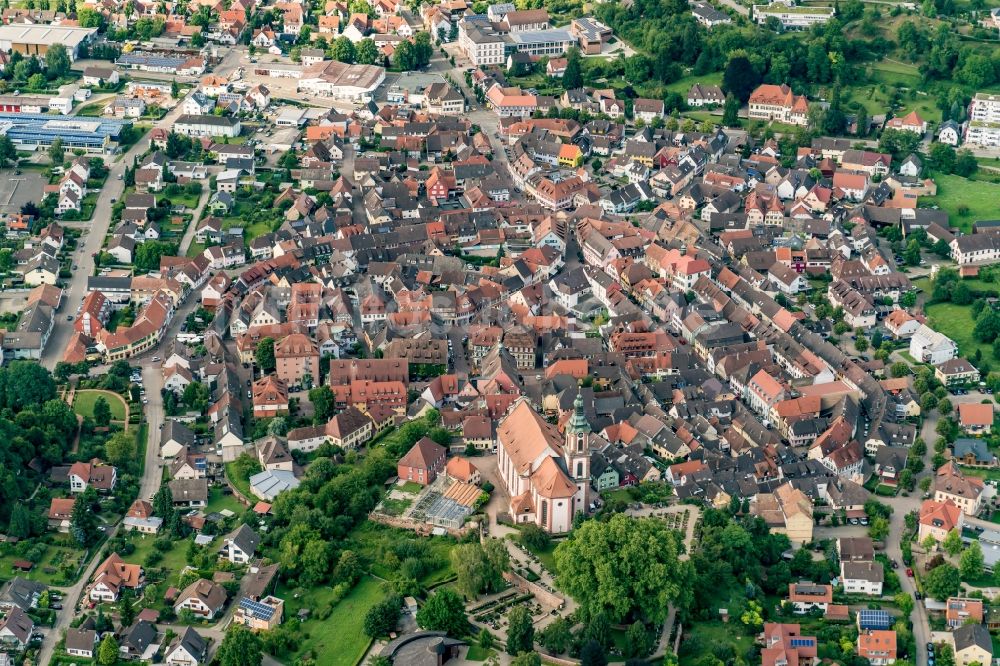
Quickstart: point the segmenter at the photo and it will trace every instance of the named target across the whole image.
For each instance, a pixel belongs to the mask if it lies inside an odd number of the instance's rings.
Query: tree
[[[869,536],[876,541],[883,541],[888,536],[889,528],[889,523],[887,519],[883,517],[875,517],[869,526]]]
[[[23,539],[31,536],[31,513],[23,503],[19,502],[13,505],[8,530],[10,535]]]
[[[867,338],[863,335],[857,335],[854,344],[856,350],[861,353],[866,352],[869,348],[869,342]]]
[[[949,555],[954,556],[958,555],[961,551],[963,547],[961,537],[957,529],[951,529],[942,542],[942,547]]]
[[[95,10],[90,8],[83,8],[77,11],[77,20],[80,27],[93,28],[102,26],[103,18],[101,14]]]
[[[560,616],[541,631],[538,639],[540,644],[544,647],[546,651],[554,655],[558,655],[564,653],[570,646],[573,638],[572,633],[572,623],[567,619]]]
[[[460,545],[453,549],[450,556],[457,578],[458,589],[469,598],[477,598],[481,592],[496,592],[502,589],[504,584],[502,574],[509,566],[509,554],[503,543],[497,540],[489,540],[483,545],[475,542]]]
[[[900,361],[892,364],[890,367],[890,373],[892,377],[897,378],[906,377],[910,372],[909,366],[906,362]]]
[[[179,245],[175,242],[161,241],[146,241],[136,246],[133,264],[138,270],[145,271],[153,271],[159,268],[161,256],[174,256],[177,254]]]
[[[722,124],[727,127],[733,127],[739,125],[738,115],[740,107],[740,101],[734,94],[728,94],[725,99]]]
[[[681,582],[693,575],[690,562],[679,560],[678,534],[655,518],[635,518],[616,513],[609,521],[587,521],[574,532],[571,538],[559,544],[554,553],[560,586],[577,600],[590,615],[605,611],[612,622],[619,622],[628,617],[639,617],[653,624],[660,624],[665,619],[668,605],[672,603],[685,607],[690,588]]]
[[[950,400],[946,397],[941,397],[937,404],[937,408],[942,415],[946,415],[951,413],[953,409],[953,406]]]
[[[376,64],[381,62],[381,55],[375,42],[369,38],[364,38],[355,45],[355,62],[359,64]]]
[[[627,644],[626,651],[626,657],[645,657],[652,650],[651,634],[643,623],[637,620],[630,625],[626,633]]]
[[[332,57],[336,60],[345,63],[350,64],[354,63],[356,55],[354,44],[346,36],[341,36],[336,39],[332,46]]]
[[[744,104],[749,98],[751,93],[760,82],[760,75],[746,56],[740,55],[735,55],[728,61],[723,75],[722,88],[727,95],[732,95]]]
[[[96,425],[100,427],[107,427],[110,425],[111,417],[112,416],[109,404],[104,396],[99,396],[95,401],[93,409],[93,418]]]
[[[974,154],[968,148],[963,148],[958,151],[955,166],[955,173],[960,176],[967,178],[974,174],[978,169],[979,166]]]
[[[343,582],[353,586],[360,577],[363,572],[361,561],[357,554],[351,550],[344,550],[341,554],[333,573],[334,579],[338,582]]]
[[[914,238],[908,242],[903,252],[904,262],[909,266],[915,266],[919,264],[921,256],[920,254],[921,250],[919,242]]]
[[[335,409],[335,397],[330,386],[323,385],[310,390],[308,394],[309,399],[313,406],[314,410],[314,423],[318,425],[326,423],[334,415]]]
[[[532,523],[527,523],[520,531],[519,540],[523,546],[532,551],[546,549],[551,543],[551,537],[547,531]]]
[[[962,580],[969,581],[977,579],[983,575],[984,571],[984,557],[981,546],[977,540],[973,540],[967,548],[961,554],[959,567]]]
[[[452,636],[459,637],[465,635],[468,624],[465,614],[463,599],[453,589],[444,587],[437,590],[429,597],[423,607],[418,610],[416,618],[417,624],[422,628],[433,631],[444,631]]]
[[[98,647],[96,658],[97,663],[103,666],[112,666],[117,662],[120,655],[119,650],[119,646],[112,632],[106,632]]]
[[[255,358],[256,364],[260,367],[262,371],[269,372],[274,370],[276,366],[274,351],[275,342],[273,338],[267,337],[260,340],[257,345],[255,352]]]
[[[262,659],[262,646],[259,636],[242,625],[234,625],[227,632],[219,648],[217,658],[220,666],[260,666]]]
[[[931,145],[928,155],[929,166],[935,170],[948,175],[954,171],[956,162],[956,151],[952,146],[942,143],[936,142]]]
[[[480,631],[477,637],[477,642],[480,648],[487,651],[491,650],[495,643],[495,638],[491,632],[485,627],[480,630]]]
[[[606,666],[608,662],[604,649],[596,640],[589,640],[583,645],[580,655],[580,662],[581,666]]]
[[[519,655],[511,661],[511,666],[542,666],[541,657],[535,652],[527,652]]]
[[[17,158],[17,152],[13,143],[9,137],[5,135],[0,136],[0,167],[5,167],[10,162]]]
[[[517,655],[523,652],[528,652],[532,650],[534,645],[534,629],[531,616],[527,608],[523,605],[517,605],[507,615],[508,625],[506,647],[506,652],[511,655]]]
[[[60,165],[64,162],[65,152],[61,138],[57,138],[52,141],[47,152],[50,162],[54,166]]]
[[[98,519],[92,510],[93,498],[89,489],[76,498],[71,515],[71,523],[70,532],[76,542],[84,547],[88,547],[97,541],[99,537],[97,527]]]
[[[581,56],[579,50],[575,47],[568,50],[566,55],[567,59],[567,64],[562,79],[562,86],[567,90],[579,88],[583,86]]]
[[[158,516],[165,519],[173,512],[173,503],[172,492],[168,484],[162,484],[154,495],[152,502],[154,515]]]
[[[105,446],[105,451],[109,462],[117,467],[131,467],[135,462],[137,451],[136,441],[132,432],[128,431],[121,431],[114,434],[108,441]]]
[[[71,61],[65,44],[57,43],[50,46],[47,50],[45,56],[46,69],[52,79],[64,76],[69,72],[71,65]]]
[[[401,614],[402,600],[399,596],[391,595],[371,608],[365,615],[363,629],[365,634],[373,638],[386,635],[394,630]]]
[[[952,565],[945,563],[932,569],[924,578],[924,588],[927,594],[940,601],[944,601],[949,597],[957,594],[960,588],[960,573],[958,569]]]
[[[901,591],[893,597],[894,604],[900,609],[904,618],[909,617],[914,607],[914,600],[909,593]]]

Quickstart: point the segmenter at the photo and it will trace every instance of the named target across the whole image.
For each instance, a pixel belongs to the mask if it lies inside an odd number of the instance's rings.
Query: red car
[[[912,578],[914,575],[912,568],[907,568],[906,570],[906,574],[907,576]]]

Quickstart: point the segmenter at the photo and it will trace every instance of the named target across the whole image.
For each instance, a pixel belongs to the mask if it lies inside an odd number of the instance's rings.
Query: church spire
[[[583,405],[582,390],[578,387],[578,393],[574,401],[574,412],[566,427],[567,433],[590,433],[591,429],[590,425],[586,418]]]

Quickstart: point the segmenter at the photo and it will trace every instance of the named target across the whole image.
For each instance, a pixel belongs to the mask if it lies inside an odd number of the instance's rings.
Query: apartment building
[[[966,131],[965,141],[985,147],[993,147],[1000,146],[1000,94],[977,93],[970,104],[969,113],[969,122]]]

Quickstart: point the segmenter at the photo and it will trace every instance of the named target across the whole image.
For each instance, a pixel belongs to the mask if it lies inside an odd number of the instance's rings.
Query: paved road
[[[62,357],[73,331],[73,323],[65,317],[76,312],[74,307],[81,304],[87,292],[87,278],[94,274],[94,255],[99,252],[110,227],[112,203],[122,196],[124,189],[123,175],[127,165],[131,165],[134,158],[146,152],[150,146],[148,133],[120,158],[111,164],[108,179],[99,197],[89,229],[85,229],[73,259],[78,266],[64,291],[64,308],[56,321],[42,357],[42,364],[51,370]],[[182,102],[153,126],[167,129],[181,113]]]

